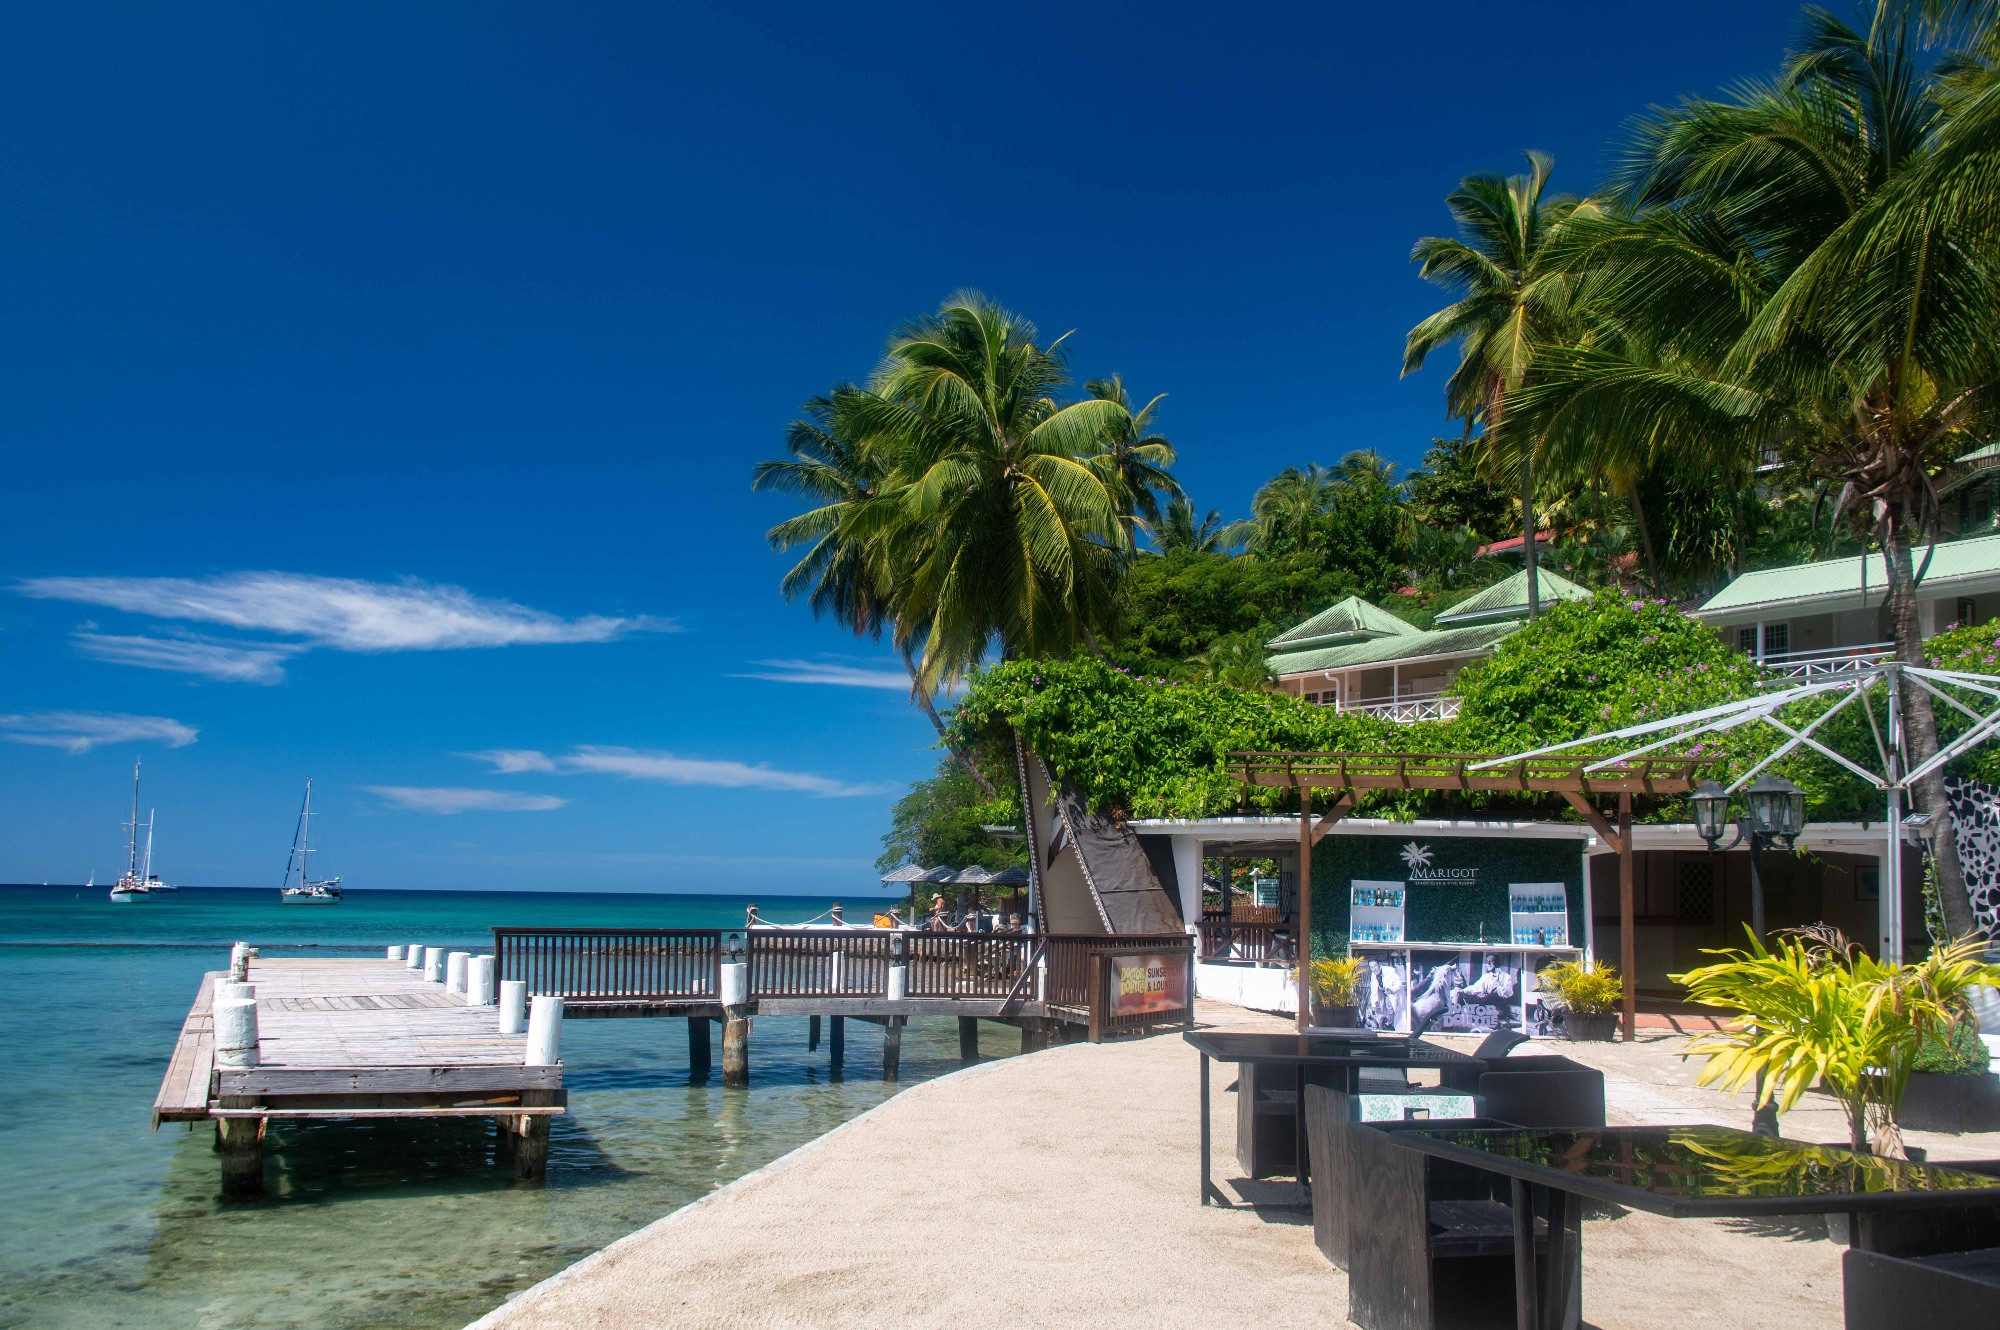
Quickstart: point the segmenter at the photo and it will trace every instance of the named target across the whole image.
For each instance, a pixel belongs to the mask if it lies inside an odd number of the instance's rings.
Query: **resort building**
[[[1800,677],[1841,672],[1881,659],[1890,652],[1892,633],[1884,618],[1885,557],[1877,553],[1744,573],[1692,613],[1718,630],[1733,645],[1772,668]],[[1918,626],[1926,638],[1953,625],[1985,623],[2000,616],[2000,533],[1939,543],[1928,555],[1922,546],[1914,554],[1923,573],[1918,590]],[[1991,484],[1991,473],[1981,471],[1982,484]]]
[[[1401,722],[1452,718],[1458,702],[1442,695],[1466,664],[1489,655],[1497,644],[1520,627],[1529,616],[1526,570],[1485,589],[1436,617],[1436,627],[1426,631],[1359,597],[1347,598],[1269,641],[1269,668],[1280,690],[1319,704],[1380,714]],[[1590,591],[1548,570],[1537,570],[1537,596],[1543,608],[1563,600],[1588,598]]]

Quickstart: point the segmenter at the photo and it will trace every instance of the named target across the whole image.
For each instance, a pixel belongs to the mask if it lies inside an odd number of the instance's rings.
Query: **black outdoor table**
[[[2000,1206],[2000,1178],[1768,1137],[1722,1126],[1612,1127],[1585,1130],[1408,1128],[1392,1133],[1396,1143],[1513,1180],[1516,1322],[1519,1330],[1559,1330],[1573,1309],[1557,1291],[1574,1288],[1580,1253],[1579,1196],[1676,1218],[1887,1212]],[[1547,1216],[1548,1249],[1539,1289],[1534,1275],[1533,1226],[1538,1210]]]
[[[1359,1072],[1365,1068],[1482,1067],[1484,1061],[1404,1034],[1301,1035],[1195,1030],[1182,1036],[1200,1052],[1200,1134],[1201,1204],[1230,1202],[1211,1182],[1210,1060],[1294,1067],[1297,1073],[1298,1099],[1295,1117],[1297,1176],[1302,1187],[1309,1182],[1304,1129],[1304,1088],[1306,1071],[1316,1068],[1346,1069],[1346,1090],[1357,1093]]]

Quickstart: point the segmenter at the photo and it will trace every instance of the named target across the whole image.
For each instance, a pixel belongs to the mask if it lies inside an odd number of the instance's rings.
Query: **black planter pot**
[[[1570,1011],[1562,1015],[1562,1037],[1567,1040],[1607,1042],[1615,1040],[1620,1018],[1616,1012],[1587,1014]]]
[[[1952,1133],[2000,1130],[2000,1074],[1989,1072],[1972,1075],[1932,1073],[1911,1073],[1898,1114],[1898,1122],[1906,1129]]]
[[[1315,1027],[1342,1028],[1359,1028],[1361,1019],[1359,1006],[1334,1006],[1324,1005],[1315,1000],[1311,1006],[1310,1020]]]

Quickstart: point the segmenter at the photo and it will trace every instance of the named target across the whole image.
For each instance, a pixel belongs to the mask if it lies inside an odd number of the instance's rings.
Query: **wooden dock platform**
[[[153,1107],[153,1122],[215,1120],[224,1139],[225,1179],[238,1178],[234,1194],[255,1194],[246,1181],[253,1169],[260,1178],[263,1123],[276,1118],[490,1117],[516,1138],[517,1175],[537,1177],[545,1160],[547,1117],[563,1111],[562,1067],[525,1065],[526,1035],[499,1033],[497,1008],[472,1005],[398,961],[378,959],[259,959],[251,961],[247,979],[256,987],[259,1065],[248,1070],[217,1067],[211,1009],[218,972],[206,975],[181,1030]]]

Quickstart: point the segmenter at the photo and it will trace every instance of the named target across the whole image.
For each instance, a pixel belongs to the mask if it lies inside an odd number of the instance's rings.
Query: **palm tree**
[[[1161,554],[1184,552],[1204,554],[1228,552],[1241,542],[1241,533],[1236,526],[1224,522],[1219,511],[1211,508],[1197,523],[1192,503],[1182,494],[1169,500],[1156,524],[1148,524],[1155,548]]]
[[[1447,408],[1453,417],[1492,436],[1503,419],[1508,395],[1520,389],[1534,368],[1537,349],[1553,340],[1567,305],[1567,277],[1551,262],[1552,242],[1578,205],[1571,197],[1544,195],[1553,164],[1547,154],[1529,151],[1529,174],[1504,178],[1487,173],[1466,177],[1446,201],[1459,229],[1459,238],[1425,237],[1411,251],[1423,276],[1456,294],[1454,302],[1421,322],[1407,334],[1403,371],[1405,375],[1420,369],[1431,352],[1452,341],[1459,345],[1460,363],[1446,385]],[[1534,456],[1531,448],[1520,457],[1522,524],[1531,618],[1539,611],[1534,503]]]
[[[1252,515],[1242,530],[1254,547],[1266,553],[1288,542],[1298,550],[1310,545],[1314,523],[1330,509],[1340,480],[1333,470],[1313,463],[1305,468],[1287,467],[1260,488],[1253,497]]]
[[[1535,381],[1511,402],[1552,453],[1588,451],[1608,465],[1662,446],[1770,451],[1837,494],[1835,510],[1886,555],[1886,608],[1900,660],[1923,663],[1914,548],[1935,536],[1937,508],[1931,477],[1991,411],[2000,305],[2000,214],[1969,182],[2000,182],[2000,79],[1976,58],[1946,61],[1947,95],[1935,98],[1911,55],[1917,35],[1907,6],[1881,0],[1867,34],[1821,11],[1809,11],[1804,44],[1776,83],[1746,87],[1728,102],[1694,101],[1655,116],[1638,134],[1623,182],[1629,218],[1600,218],[1571,228],[1578,296],[1606,335],[1541,356]],[[1936,837],[1937,867],[1947,927],[1960,936],[1974,927],[1952,836]],[[1901,694],[1911,761],[1921,763],[1937,751],[1936,722],[1928,695],[1913,687]],[[1951,824],[1940,773],[1915,787],[1916,805],[1942,827]],[[1973,32],[1974,51],[1997,49],[1991,26]]]
[[[1106,379],[1092,379],[1083,386],[1092,399],[1116,403],[1128,413],[1105,441],[1104,463],[1120,482],[1121,512],[1128,522],[1158,523],[1160,517],[1159,496],[1164,496],[1169,502],[1185,497],[1169,470],[1177,458],[1171,441],[1154,431],[1155,412],[1166,394],[1158,394],[1136,413],[1131,412],[1131,402],[1120,375],[1114,374]]]
[[[893,459],[888,491],[902,509],[891,543],[897,582],[891,593],[899,647],[914,652],[920,642],[919,682],[930,691],[976,667],[996,644],[1005,655],[1061,654],[1096,645],[1096,631],[1112,617],[1117,578],[1132,541],[1120,511],[1126,484],[1112,467],[1107,441],[1125,436],[1132,418],[1123,404],[1095,398],[1063,405],[1054,396],[1068,381],[1060,341],[1041,347],[1034,326],[976,293],[951,297],[936,315],[915,320],[896,333],[867,393],[856,398],[855,419],[866,447],[886,450]]]
[[[858,635],[877,639],[892,615],[900,505],[885,494],[890,478],[890,450],[865,447],[856,436],[854,413],[865,397],[851,385],[841,385],[830,394],[809,399],[785,436],[791,460],[762,461],[753,469],[752,490],[772,490],[802,495],[816,506],[769,529],[767,539],[781,551],[807,545],[806,555],[784,576],[779,587],[788,600],[804,594],[816,617],[825,614]],[[966,754],[951,744],[946,725],[935,707],[934,690],[924,685],[904,634],[898,631],[899,648],[912,682],[912,700],[924,711],[944,743],[991,799],[997,790]]]

